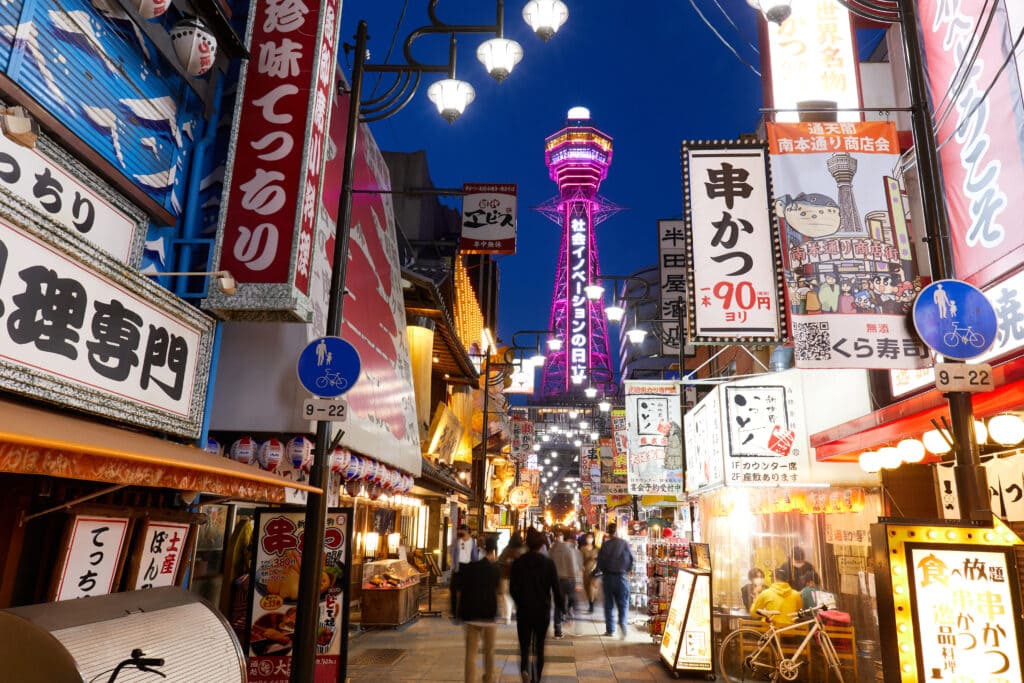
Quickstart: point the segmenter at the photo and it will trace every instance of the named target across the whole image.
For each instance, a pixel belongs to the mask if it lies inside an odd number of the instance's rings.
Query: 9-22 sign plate
[[[969,364],[965,363],[936,363],[934,370],[936,388],[943,392],[980,392],[991,391],[995,388],[991,366],[986,363]]]

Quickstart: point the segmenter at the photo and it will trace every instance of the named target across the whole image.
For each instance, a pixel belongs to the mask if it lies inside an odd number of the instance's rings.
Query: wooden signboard
[[[180,585],[195,541],[195,535],[188,520],[174,521],[170,519],[147,518],[140,521],[141,530],[137,535],[129,566],[127,590],[136,590],[166,586]]]
[[[51,586],[49,601],[56,601],[108,594],[115,591],[120,581],[125,559],[125,552],[132,529],[132,516],[127,510],[124,514],[108,511],[92,513],[82,509],[71,515],[63,538],[58,562]]]

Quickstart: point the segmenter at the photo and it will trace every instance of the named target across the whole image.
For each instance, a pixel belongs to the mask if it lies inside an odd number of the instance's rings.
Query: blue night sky
[[[757,126],[761,101],[761,80],[725,48],[698,17],[688,1],[566,0],[570,19],[546,45],[530,31],[520,16],[524,0],[506,0],[506,35],[521,43],[526,56],[503,84],[494,83],[475,56],[476,47],[488,36],[462,35],[459,40],[458,77],[473,83],[478,97],[455,124],[445,123],[425,94],[435,76],[427,74],[411,104],[393,118],[370,125],[381,149],[391,151],[426,150],[434,186],[456,188],[464,182],[511,182],[519,185],[518,254],[499,258],[501,276],[498,335],[507,344],[516,330],[547,329],[559,235],[558,227],[530,208],[557,194],[544,164],[543,139],[563,127],[570,106],[589,107],[594,124],[614,139],[614,160],[599,193],[626,209],[596,229],[603,275],[625,275],[657,263],[656,220],[682,215],[680,144],[683,139],[733,139]],[[371,60],[382,64],[403,8],[407,4],[390,63],[402,62],[402,44],[411,30],[427,24],[427,0],[346,0],[343,5],[342,40],[352,42],[358,20],[369,22]],[[760,59],[746,41],[756,44],[755,11],[743,0],[717,0],[744,32],[742,36],[728,23],[713,0],[693,0],[746,60],[757,66]],[[440,0],[436,13],[445,23],[491,24],[495,19],[491,0]],[[415,43],[414,55],[422,62],[443,63],[447,53],[447,38],[428,35]],[[363,93],[372,90],[377,75],[368,74]],[[342,60],[350,77],[350,61]]]

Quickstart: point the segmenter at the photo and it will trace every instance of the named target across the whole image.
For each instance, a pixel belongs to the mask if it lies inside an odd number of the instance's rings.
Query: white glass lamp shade
[[[477,51],[477,56],[488,72],[497,82],[502,82],[522,59],[523,55],[522,47],[514,40],[499,37],[488,40],[481,44]]]
[[[572,420],[576,419],[580,413],[576,410],[569,410],[568,413],[569,418]]]
[[[791,0],[747,0],[748,4],[756,9],[760,10],[768,21],[781,25],[791,14]]]
[[[625,315],[625,310],[622,306],[616,305],[613,305],[605,307],[605,312],[607,319],[611,322],[619,323]]]
[[[944,429],[940,434],[940,430],[934,429],[923,433],[922,440],[925,447],[931,453],[939,455],[949,452],[951,448],[945,437],[950,436]]]
[[[531,0],[523,7],[523,17],[525,21],[538,36],[545,41],[549,40],[568,19],[568,8],[562,0]]]
[[[582,446],[582,440],[578,439],[575,439],[574,442],[573,441],[575,447],[579,447]]]
[[[1012,414],[1004,414],[995,416],[988,421],[988,435],[996,443],[1006,446],[1015,446],[1024,440],[1024,421],[1018,415]]]
[[[541,445],[538,443],[534,443],[532,446],[532,450],[537,451],[538,451],[541,449]]]
[[[558,337],[550,337],[546,342],[548,349],[555,352],[559,351],[562,347],[562,339]]]
[[[589,428],[589,422],[587,421],[580,421],[579,426],[581,430],[585,430]]]
[[[917,439],[904,439],[899,442],[896,447],[900,454],[902,461],[908,463],[918,463],[922,461],[926,453],[925,445]]]
[[[575,385],[579,385],[583,383],[583,377],[579,376],[573,376],[572,379],[572,383]]]
[[[470,83],[456,79],[450,78],[436,81],[428,88],[427,95],[437,108],[441,116],[451,123],[461,116],[465,109],[475,98],[475,91]]]
[[[583,391],[587,398],[595,398],[598,392],[596,388],[591,386],[589,386]]]
[[[590,433],[590,437],[592,441],[597,441],[599,437],[599,433],[595,431]],[[610,408],[610,403],[609,406]]]
[[[902,461],[899,450],[894,447],[886,446],[878,450],[876,454],[880,461],[881,467],[888,469],[897,469],[902,463]]]
[[[643,343],[647,333],[645,330],[638,328],[634,328],[627,331],[626,335],[630,342],[634,344],[639,344]]]
[[[602,412],[610,412],[611,408],[611,403],[606,400],[602,400],[598,405],[599,410]]]
[[[545,360],[544,354],[538,350],[528,361],[535,366],[539,366],[543,364]]]
[[[178,22],[169,32],[172,46],[179,61],[188,74],[195,77],[205,74],[214,64],[217,48],[217,41],[204,22],[196,17],[188,17]]]
[[[589,300],[594,301],[600,300],[604,292],[604,287],[597,284],[590,284],[583,288],[586,296]]]

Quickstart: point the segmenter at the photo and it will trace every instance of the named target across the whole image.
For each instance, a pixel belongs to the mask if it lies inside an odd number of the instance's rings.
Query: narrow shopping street
[[[398,629],[375,629],[353,632],[350,644],[348,675],[351,682],[464,681],[464,627],[445,617],[421,617]],[[564,683],[579,681],[676,681],[658,657],[658,648],[641,624],[634,626],[624,641],[618,635],[604,638],[603,610],[598,604],[594,613],[581,615],[561,640],[555,640],[549,632],[545,654],[544,683]],[[515,621],[511,625],[499,624],[496,640],[495,664],[498,675],[496,683],[521,683]],[[704,681],[705,676],[679,676],[682,681]],[[478,655],[478,672],[482,677],[482,656]]]

